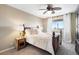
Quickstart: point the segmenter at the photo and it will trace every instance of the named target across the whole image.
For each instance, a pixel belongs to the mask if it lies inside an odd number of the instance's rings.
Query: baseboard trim
[[[16,47],[11,47],[0,51],[0,53],[2,53],[9,50],[14,49]]]

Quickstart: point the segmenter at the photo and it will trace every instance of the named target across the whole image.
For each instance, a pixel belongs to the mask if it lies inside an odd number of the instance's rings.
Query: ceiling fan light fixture
[[[61,7],[53,7],[53,5],[51,4],[47,4],[47,8],[45,9],[41,9],[39,10],[44,10],[46,11],[42,13],[45,14],[49,11],[51,11],[52,14],[56,13],[55,12],[55,10],[61,10]]]
[[[55,12],[56,11],[52,11],[51,14],[54,14]]]

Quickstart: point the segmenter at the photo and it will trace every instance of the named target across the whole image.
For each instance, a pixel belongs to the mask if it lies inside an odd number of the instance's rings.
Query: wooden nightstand
[[[16,44],[15,42],[16,46],[17,51],[18,50],[24,47],[25,47],[26,43],[26,38],[16,38]]]

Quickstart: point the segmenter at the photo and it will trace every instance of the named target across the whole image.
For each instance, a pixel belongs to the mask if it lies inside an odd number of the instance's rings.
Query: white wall
[[[47,28],[47,32],[52,32],[52,19],[53,21],[52,17],[50,18],[48,18]]]
[[[46,18],[44,19],[42,19],[42,22],[43,30],[41,31],[46,32],[47,32],[47,27],[48,19]]]
[[[43,30],[43,32],[52,32],[52,17],[48,18],[46,18],[42,20]]]

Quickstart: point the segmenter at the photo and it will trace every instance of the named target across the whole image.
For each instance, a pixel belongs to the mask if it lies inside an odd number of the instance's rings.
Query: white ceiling
[[[44,11],[43,10],[39,10],[39,9],[43,9],[44,7],[44,9],[48,6],[45,4],[9,4],[9,6],[11,6],[26,12],[34,15],[39,17],[44,18],[48,17],[61,15],[72,12],[75,12],[78,6],[78,4],[54,4],[54,7],[61,7],[62,9],[58,11],[55,11],[55,14],[50,14],[52,13],[48,12],[45,14],[43,14]]]

